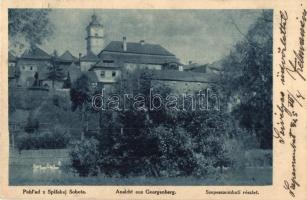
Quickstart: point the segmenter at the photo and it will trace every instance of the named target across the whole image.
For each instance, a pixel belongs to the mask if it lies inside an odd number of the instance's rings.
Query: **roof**
[[[100,59],[105,60],[111,60],[118,64],[121,63],[130,63],[145,64],[162,65],[167,63],[171,63],[175,62],[176,63],[180,63],[178,59],[174,56],[151,55],[141,54],[120,54],[122,53],[116,54],[108,52],[102,52],[100,55]]]
[[[62,61],[66,61],[73,62],[79,60],[74,56],[67,50],[68,51],[66,51],[59,57]]]
[[[98,61],[99,59],[93,52],[89,51],[85,56],[81,57],[81,59],[79,60],[84,61]]]
[[[25,51],[21,56],[21,58],[34,59],[50,59],[51,57],[50,55],[40,48],[36,46],[35,46],[31,48],[26,50]]]
[[[195,82],[213,83],[217,81],[216,80],[217,76],[213,74],[201,73],[197,73],[188,71],[168,70],[152,70],[152,79],[156,80],[173,81]]]
[[[89,71],[95,68],[117,68],[120,66],[113,63],[114,62],[110,63],[107,63],[102,60],[99,61],[90,68]]]
[[[192,64],[188,65],[185,65],[184,68],[185,71],[190,71],[203,73],[207,73],[207,66],[208,68],[207,64],[200,65],[198,64]]]
[[[89,26],[101,26],[102,28],[102,26],[99,22],[96,15],[94,13],[91,18],[92,18],[91,22],[90,22]]]
[[[183,66],[184,70],[191,70],[199,67],[202,66],[196,63],[190,63],[192,64],[188,64]]]
[[[155,55],[173,56],[175,55],[171,53],[160,45],[156,44],[150,44],[146,43],[142,44],[139,42],[127,42],[127,49],[125,52],[123,49],[123,42],[121,41],[112,41],[104,48],[102,52],[105,51],[113,52],[128,53],[142,54]]]
[[[17,60],[17,58],[10,52],[9,51],[8,58],[9,62],[16,62]]]

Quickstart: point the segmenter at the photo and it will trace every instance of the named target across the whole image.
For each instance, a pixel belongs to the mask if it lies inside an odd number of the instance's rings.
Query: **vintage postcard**
[[[1,0],[1,43],[0,52],[1,70],[0,125],[1,129],[0,162],[1,170],[0,199],[205,199],[244,199],[279,200],[288,199],[307,200],[307,74],[304,66],[306,61],[307,1],[300,0],[276,1],[242,1],[238,0],[220,1],[169,1],[165,0],[149,1],[131,0],[127,1],[37,0]]]

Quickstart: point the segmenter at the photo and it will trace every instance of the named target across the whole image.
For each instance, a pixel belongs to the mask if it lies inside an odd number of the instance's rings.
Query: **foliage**
[[[55,59],[57,58],[53,57],[51,59],[51,66],[48,67],[49,72],[47,74],[48,79],[52,80],[52,88],[54,88],[54,82],[57,81],[62,81],[65,76],[63,72],[63,69],[57,64]]]
[[[134,175],[157,176],[186,176],[190,175],[199,176],[204,176],[211,172],[213,168],[229,166],[229,160],[223,137],[227,136],[227,130],[232,127],[230,117],[224,112],[213,111],[169,112],[163,108],[155,111],[148,109],[141,111],[131,108],[124,111],[100,111],[100,120],[104,123],[100,123],[101,132],[98,138],[99,144],[99,150],[101,157],[99,164],[101,171],[107,175],[112,175],[127,176]],[[150,87],[150,71],[137,70],[133,73],[124,74],[123,83],[119,84],[117,89],[118,93],[122,94],[128,91],[133,94],[142,94],[148,98]],[[154,88],[160,95],[165,96],[172,91],[166,87]],[[148,104],[145,108],[149,108]]]
[[[34,44],[41,44],[44,40],[49,38],[54,32],[54,27],[49,18],[50,10],[44,9],[8,9],[8,25],[9,33],[10,47],[13,48],[17,46],[17,48],[24,48],[25,45],[30,44],[30,46]]]
[[[33,113],[31,112],[27,120],[27,122],[24,129],[26,131],[24,132],[31,133],[32,133],[38,130],[39,126],[39,121],[35,118],[33,117]]]
[[[63,132],[59,130],[55,130],[51,132],[46,132],[26,133],[22,133],[16,137],[16,141],[17,147],[19,151],[23,150],[34,149],[54,149],[65,148],[67,145],[70,138],[70,135],[65,132]]]
[[[83,127],[81,138],[83,139],[86,131],[86,124],[88,121],[88,114],[91,109],[91,103],[90,105],[91,99],[90,100],[91,94],[91,92],[89,78],[84,74],[82,74],[72,85],[70,92],[71,108],[73,112],[77,110],[77,108],[80,112],[81,123]]]
[[[98,141],[93,138],[89,138],[91,139],[87,139],[80,141],[75,142],[72,144],[72,148],[70,153],[71,157],[72,167],[78,172],[80,176],[93,176],[98,174],[99,170],[98,166],[99,162],[99,158],[100,156],[98,150]]]
[[[64,80],[63,88],[71,88],[72,83],[71,82],[70,74],[68,71],[67,76],[65,82]]]
[[[272,123],[272,43],[272,11],[264,11],[263,16],[259,17],[255,24],[251,26],[248,32],[244,37],[244,40],[236,44],[235,47],[227,58],[223,62],[224,72],[221,85],[224,86],[225,93],[229,95],[229,101],[237,98],[240,102],[232,102],[234,106],[232,110],[234,116],[242,128],[246,128],[254,130],[260,142],[261,148],[272,148],[272,135],[271,131]]]
[[[70,97],[72,104],[72,110],[74,111],[77,109],[81,109],[85,107],[90,101],[90,95],[91,95],[89,79],[85,74],[82,74],[72,85],[70,92]]]
[[[35,72],[34,77],[34,81],[33,86],[35,87],[39,86],[39,76],[38,72]]]

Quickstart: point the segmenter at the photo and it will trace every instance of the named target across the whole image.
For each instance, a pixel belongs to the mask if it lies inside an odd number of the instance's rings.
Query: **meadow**
[[[78,174],[73,172],[69,166],[69,157],[68,152],[65,148],[61,150],[57,149],[52,150],[33,150],[23,151],[19,154],[17,151],[11,152],[9,171],[9,184],[13,186],[28,185],[179,185],[195,185],[263,185],[272,185],[272,167],[268,166],[258,167],[249,167],[239,170],[235,170],[227,169],[222,172],[218,171],[205,177],[195,177],[191,176],[183,177],[147,177],[143,176],[137,177],[110,177],[100,174],[98,176],[88,177],[79,177]],[[57,163],[60,159],[63,164],[60,171],[53,171],[38,173],[33,173],[33,164],[44,164],[48,163],[50,164]]]

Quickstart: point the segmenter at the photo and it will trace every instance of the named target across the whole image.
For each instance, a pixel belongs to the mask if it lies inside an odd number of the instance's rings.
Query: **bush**
[[[135,127],[140,126],[139,128],[129,129],[125,129],[121,133],[119,128],[111,133],[107,132],[101,134],[99,151],[101,155],[100,169],[107,175],[112,175],[117,174],[123,176],[137,175],[148,176],[161,176],[165,177],[184,176],[205,176],[212,172],[217,168],[228,167],[230,164],[230,156],[225,144],[226,130],[220,125],[221,119],[227,118],[223,114],[215,113],[204,114],[196,113],[178,113],[172,116],[174,119],[170,120],[165,124],[161,124],[155,127],[150,127],[146,128],[146,123],[142,124],[140,123],[142,115],[132,116],[129,117],[128,125],[135,124]],[[172,125],[171,121],[177,122]]]
[[[152,131],[153,136],[157,138],[157,143],[155,148],[159,149],[160,156],[157,160],[157,163],[150,163],[155,164],[159,175],[168,176],[182,176],[191,175],[197,167],[197,161],[195,158],[193,150],[193,145],[191,139],[187,133],[185,129],[178,127],[174,129],[166,127],[161,125],[156,128]]]
[[[99,143],[96,139],[92,138],[88,139],[86,139],[72,143],[72,147],[70,152],[71,160],[72,167],[78,172],[79,176],[94,176],[98,174],[99,170],[99,165],[100,155],[98,151],[98,143]]]
[[[28,133],[32,133],[38,130],[39,126],[39,122],[35,117],[34,119],[33,115],[31,111],[30,114],[27,120],[27,122],[24,128],[24,130]]]
[[[17,147],[19,151],[23,150],[36,149],[58,149],[65,148],[69,142],[70,138],[70,135],[65,132],[64,133],[59,131],[56,131],[52,132],[48,132],[38,133],[40,132],[34,133],[22,133],[16,137],[16,141]]]

